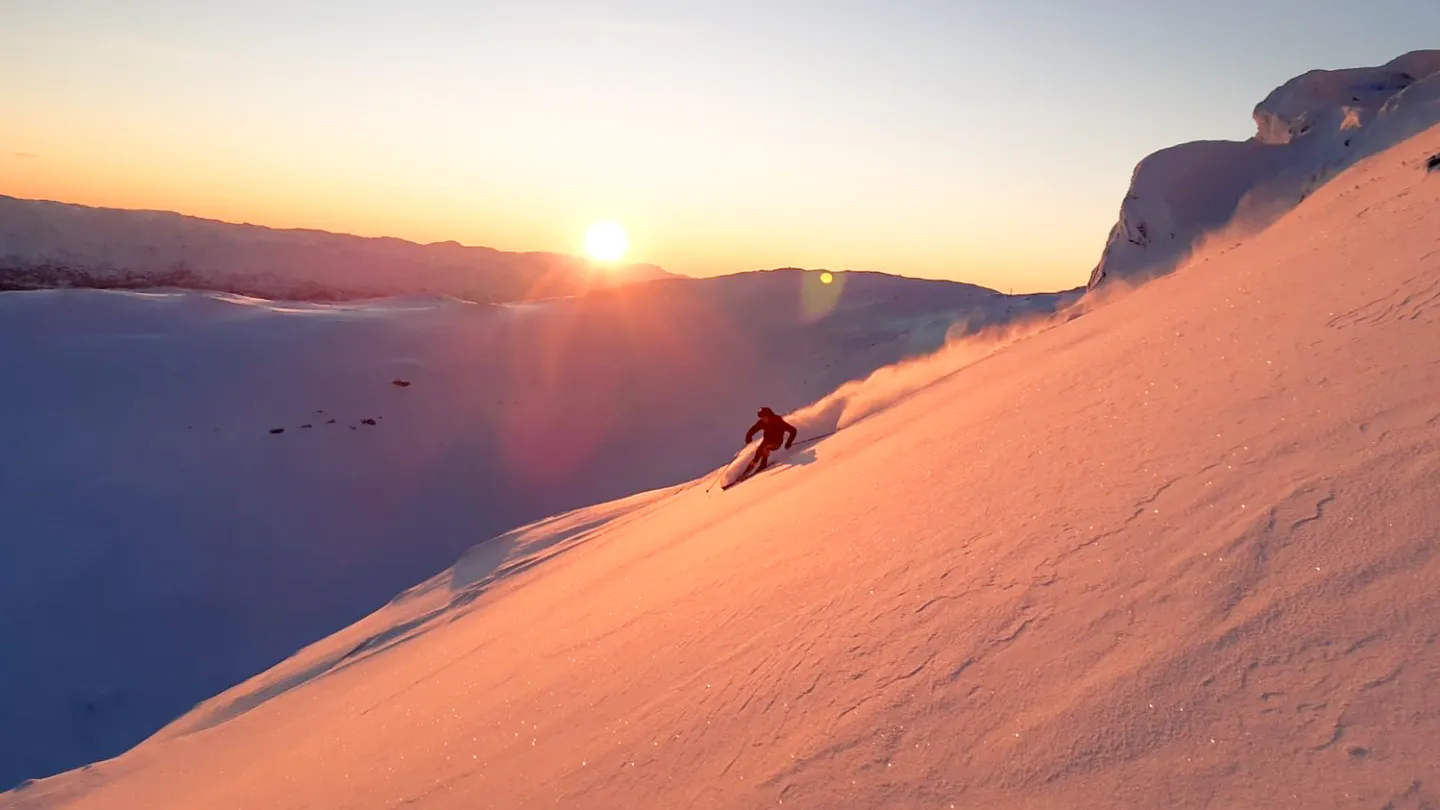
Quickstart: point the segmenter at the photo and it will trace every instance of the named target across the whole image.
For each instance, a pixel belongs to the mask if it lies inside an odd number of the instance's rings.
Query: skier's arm
[[[750,443],[753,439],[756,433],[757,433],[763,429],[763,420],[761,421],[757,421],[747,432],[745,438],[746,444]]]
[[[788,437],[784,446],[789,449],[798,435],[798,429],[788,423],[784,423],[784,430]]]

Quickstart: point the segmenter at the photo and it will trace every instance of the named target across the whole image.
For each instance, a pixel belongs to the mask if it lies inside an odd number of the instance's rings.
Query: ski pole
[[[729,467],[729,465],[725,465],[720,470],[715,477],[709,484],[704,492],[707,494],[720,479]]]
[[[814,436],[801,441],[794,442],[792,446],[796,446],[816,441],[818,440],[835,434],[838,430],[834,430]]]

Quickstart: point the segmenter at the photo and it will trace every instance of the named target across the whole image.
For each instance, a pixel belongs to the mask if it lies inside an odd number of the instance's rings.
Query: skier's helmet
[[[757,416],[761,418],[773,417],[775,415],[773,411],[768,407],[761,407],[757,413]]]

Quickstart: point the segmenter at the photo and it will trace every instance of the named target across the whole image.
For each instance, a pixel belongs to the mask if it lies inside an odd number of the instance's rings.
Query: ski
[[[721,486],[721,491],[727,490],[756,476],[765,470],[757,470],[746,475],[734,481]],[[813,442],[832,435],[837,431],[830,431],[828,432],[799,441],[794,442],[789,449]]]

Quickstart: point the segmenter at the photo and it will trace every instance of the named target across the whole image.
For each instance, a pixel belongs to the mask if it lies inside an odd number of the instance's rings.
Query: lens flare
[[[800,277],[801,288],[800,303],[800,317],[803,322],[812,323],[824,318],[832,312],[841,299],[845,285],[844,276],[825,271],[806,271]]]

